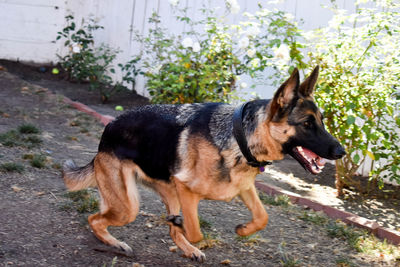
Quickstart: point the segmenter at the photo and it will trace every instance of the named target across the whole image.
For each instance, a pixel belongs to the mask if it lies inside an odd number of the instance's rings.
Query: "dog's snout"
[[[345,149],[341,145],[337,145],[337,147],[336,145],[332,152],[332,157],[335,159],[339,159],[343,157],[343,156],[347,154],[346,153]]]

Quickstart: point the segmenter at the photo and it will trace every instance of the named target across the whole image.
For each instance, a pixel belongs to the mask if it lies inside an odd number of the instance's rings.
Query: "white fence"
[[[139,44],[133,41],[133,28],[144,34],[148,29],[148,19],[154,11],[160,15],[164,26],[176,34],[182,32],[184,26],[176,23],[168,0],[36,0],[0,0],[0,58],[27,62],[42,63],[57,62],[57,54],[63,54],[64,50],[62,42],[55,42],[57,34],[65,25],[65,15],[73,14],[76,22],[80,22],[82,18],[88,18],[92,16],[98,20],[100,25],[104,26],[104,30],[97,31],[95,35],[95,42],[107,44],[122,51],[117,58],[117,62],[126,62],[134,55],[138,55],[141,49]],[[266,7],[270,8],[274,7],[291,13],[298,19],[304,19],[304,29],[312,29],[326,25],[333,14],[327,9],[321,7],[324,5],[329,5],[331,0],[285,0],[276,5],[267,5],[269,1],[247,0],[239,0],[238,2],[241,8],[239,14],[233,15],[230,19],[235,23],[241,20],[241,13],[247,11],[253,13],[258,9],[257,5],[260,1]],[[204,5],[210,6],[212,8],[225,6],[224,0],[180,0],[179,5],[197,10]],[[259,86],[254,90],[261,96],[267,98],[271,96],[275,88],[271,88],[264,86]],[[342,0],[336,2],[340,7],[346,9],[350,12],[354,11],[354,0]],[[147,95],[144,86],[144,81],[140,78],[137,84],[137,91],[142,94]],[[247,84],[252,84],[252,81],[247,77],[243,77]],[[192,15],[195,20],[200,14],[195,11]]]

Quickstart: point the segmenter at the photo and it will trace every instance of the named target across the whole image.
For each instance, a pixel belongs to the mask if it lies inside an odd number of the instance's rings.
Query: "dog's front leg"
[[[252,234],[262,229],[267,225],[268,221],[268,215],[262,203],[259,198],[254,184],[252,184],[250,188],[241,192],[240,191],[240,196],[243,201],[252,213],[252,221],[245,224],[241,224],[236,227],[236,233],[241,236],[247,236]]]
[[[191,245],[190,243],[195,243],[201,241],[203,238],[200,228],[198,217],[198,204],[200,200],[199,196],[191,192],[185,185],[180,182],[176,180],[175,182],[178,196],[180,204],[182,209],[183,219],[183,229],[179,229],[179,227],[173,227],[175,231],[180,234],[170,236],[177,236],[174,239],[175,243],[185,252],[185,256],[197,261],[202,262],[206,259],[205,254],[203,253],[197,248]]]
[[[198,216],[198,206],[200,199],[198,195],[190,191],[188,187],[181,182],[177,181],[176,186],[180,203],[181,203],[182,213],[184,218],[183,223],[185,235],[189,242],[196,243],[202,240],[203,236],[201,232],[200,227]]]

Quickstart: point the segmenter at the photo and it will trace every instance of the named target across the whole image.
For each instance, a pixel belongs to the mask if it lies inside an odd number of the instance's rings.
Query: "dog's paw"
[[[242,236],[246,236],[248,235],[247,231],[248,232],[246,228],[246,224],[240,224],[235,227],[235,231],[238,235]]]
[[[128,256],[132,256],[133,255],[133,251],[131,247],[124,242],[119,242],[115,247],[122,251],[122,252]]]
[[[203,254],[200,250],[196,250],[198,251],[193,252],[190,258],[195,261],[198,262],[203,263],[206,259],[206,257],[204,253]]]

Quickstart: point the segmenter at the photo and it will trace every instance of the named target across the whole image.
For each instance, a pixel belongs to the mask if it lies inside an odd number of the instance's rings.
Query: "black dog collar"
[[[247,102],[235,109],[232,120],[233,120],[233,134],[236,140],[243,155],[246,159],[247,160],[247,164],[253,167],[258,167],[262,169],[263,169],[264,166],[272,164],[272,162],[266,161],[259,162],[251,153],[250,149],[249,149],[247,141],[243,127],[243,113],[246,107],[250,102]]]

